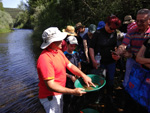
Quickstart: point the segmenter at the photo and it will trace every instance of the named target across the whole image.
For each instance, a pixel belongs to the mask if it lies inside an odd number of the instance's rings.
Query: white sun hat
[[[50,27],[45,30],[44,31],[42,35],[43,42],[41,46],[41,49],[45,49],[47,47],[52,43],[58,41],[60,41],[66,38],[67,34],[68,33],[62,32],[56,27]]]

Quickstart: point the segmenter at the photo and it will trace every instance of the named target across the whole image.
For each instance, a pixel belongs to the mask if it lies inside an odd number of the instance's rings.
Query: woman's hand
[[[112,53],[112,58],[117,61],[118,60],[120,59],[120,55],[118,55],[114,53]]]

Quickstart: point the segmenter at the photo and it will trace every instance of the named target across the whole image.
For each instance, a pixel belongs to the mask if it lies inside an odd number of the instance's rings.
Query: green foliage
[[[45,10],[45,7],[42,5],[38,6],[35,8],[34,14],[30,16],[32,26],[35,26],[35,30],[37,25],[38,26],[39,19],[38,19],[40,16],[42,11]]]
[[[13,31],[10,29],[0,29],[0,33],[5,33]]]
[[[30,28],[31,30],[32,27],[30,22],[29,15],[26,9],[25,11],[19,12],[17,16],[16,17],[14,25],[14,27],[19,28],[28,28],[29,29]]]
[[[0,10],[0,18],[1,16],[0,21],[0,28],[2,32],[2,29],[9,29],[13,27],[13,20],[11,16],[6,12]]]
[[[1,1],[0,2],[0,10],[3,11],[4,11],[3,5]]]
[[[17,8],[4,8],[4,10],[10,14],[13,19],[16,19],[16,17],[18,13],[24,11]]]
[[[38,49],[41,44],[42,40],[41,35],[43,31],[47,28],[51,26],[63,26],[61,25],[63,22],[57,10],[58,8],[58,4],[55,2],[50,2],[50,3],[43,5],[37,6],[34,10],[35,13],[31,16],[30,15],[32,22],[33,24],[34,22],[34,31],[33,38],[35,44],[36,42],[35,47],[36,45]],[[41,38],[38,38],[36,37],[40,37]],[[36,40],[34,39],[36,38]]]
[[[57,26],[60,30],[64,28],[68,25],[74,25],[79,21],[83,23],[84,25],[88,26],[91,24],[95,24],[97,25],[99,21],[107,19],[106,18],[106,17],[111,15],[112,14],[116,15],[118,17],[123,21],[125,15],[129,14],[133,16],[134,20],[136,18],[136,14],[138,10],[142,8],[146,8],[150,9],[149,0],[116,0],[28,0],[29,9],[28,11],[28,15],[25,14],[28,18],[28,21],[33,27],[34,29],[34,35],[33,35],[36,39],[37,41],[34,41],[35,43],[40,44],[38,41],[41,41],[41,36],[43,31],[47,28],[51,26]],[[24,17],[20,15],[20,18],[18,19],[21,24],[20,25],[26,21],[27,21],[27,18]],[[23,20],[20,19],[23,18]]]

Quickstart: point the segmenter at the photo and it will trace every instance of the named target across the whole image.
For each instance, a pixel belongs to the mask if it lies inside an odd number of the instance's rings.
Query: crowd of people
[[[98,26],[91,24],[87,27],[80,22],[78,22],[75,26],[71,25],[67,25],[67,27],[61,31],[56,27],[50,27],[45,30],[42,35],[43,42],[41,46],[43,50],[38,59],[37,64],[37,68],[39,79],[39,97],[40,101],[44,108],[47,113],[73,113],[71,103],[76,100],[73,98],[79,99],[83,96],[88,94],[81,88],[75,88],[74,85],[75,80],[82,77],[86,85],[95,87],[95,86],[91,79],[85,74],[90,74],[90,73],[99,75],[104,74],[106,81],[105,91],[103,90],[99,91],[96,96],[98,101],[101,102],[105,94],[108,101],[113,102],[114,80],[116,69],[116,65],[121,59],[125,59],[126,69],[123,81],[123,89],[125,89],[128,83],[131,71],[134,64],[141,64],[141,68],[148,70],[150,70],[150,51],[148,50],[150,46],[150,40],[149,42],[150,34],[150,9],[142,9],[137,12],[136,20],[132,19],[132,15],[126,15],[123,22],[115,15],[108,16],[105,21],[98,22]],[[122,23],[127,27],[125,32],[118,34],[118,31]],[[95,57],[99,53],[101,57],[99,64],[96,60]],[[109,109],[107,109],[105,113],[109,113]],[[109,104],[105,106],[111,106],[111,103],[107,103]],[[118,42],[121,36],[121,43]],[[79,95],[79,98],[75,97]],[[91,99],[92,97],[87,96]],[[107,73],[103,73],[104,71]],[[77,113],[77,111],[74,112]]]

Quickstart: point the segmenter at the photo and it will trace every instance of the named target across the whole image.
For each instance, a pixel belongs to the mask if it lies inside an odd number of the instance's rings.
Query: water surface
[[[32,33],[32,30],[26,30],[22,29],[20,30],[14,30],[13,32],[9,33],[0,34],[0,113],[34,113],[39,109],[40,103],[39,105],[38,94],[38,77],[36,69],[36,60],[34,56],[31,37]]]

